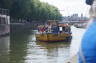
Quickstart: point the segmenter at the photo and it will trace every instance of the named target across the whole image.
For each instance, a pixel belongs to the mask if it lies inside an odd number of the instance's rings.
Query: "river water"
[[[0,63],[65,63],[65,61],[69,59],[70,53],[69,54],[70,50],[70,42],[59,42],[53,43],[37,42],[35,41],[36,37],[35,39],[35,31],[31,31],[29,34],[29,32],[25,33],[25,32],[13,34],[12,35],[0,38]],[[74,41],[73,43],[77,42],[78,43],[79,39],[80,41],[81,36],[84,32],[84,29],[79,29],[78,27],[78,29],[74,27],[72,27],[73,39],[72,41]],[[74,51],[73,49],[72,51]],[[72,45],[72,42],[71,43]]]

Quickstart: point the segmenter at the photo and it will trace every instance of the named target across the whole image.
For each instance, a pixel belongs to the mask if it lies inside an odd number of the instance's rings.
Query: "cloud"
[[[88,7],[85,3],[85,0],[40,0],[44,2],[48,2],[48,3],[57,7],[58,7],[59,10],[65,10],[63,11],[59,11],[63,14],[61,15],[69,15],[75,13],[80,13],[78,14],[82,13],[87,16],[88,14],[89,5]]]

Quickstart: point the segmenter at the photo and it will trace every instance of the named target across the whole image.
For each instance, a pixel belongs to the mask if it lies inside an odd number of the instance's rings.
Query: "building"
[[[88,17],[82,15],[84,14],[81,14],[81,16],[78,16],[78,14],[73,14],[70,16],[65,16],[61,19],[64,21],[88,21]]]
[[[8,35],[10,32],[10,21],[9,10],[7,9],[1,9],[0,7],[0,36]]]
[[[0,7],[0,24],[10,24],[10,21],[9,10],[5,9],[1,9]]]

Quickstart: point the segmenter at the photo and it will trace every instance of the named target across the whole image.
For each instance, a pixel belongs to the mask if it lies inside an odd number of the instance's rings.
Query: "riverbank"
[[[23,33],[27,31],[29,31],[35,28],[37,26],[33,26],[33,24],[31,23],[14,23],[10,24],[10,31],[11,33],[9,34],[19,33]]]
[[[0,25],[0,37],[2,37],[10,34],[10,25]]]
[[[0,37],[1,37],[11,34],[15,33],[19,33],[22,32],[20,33],[27,31],[29,31],[33,29],[36,29],[36,25],[33,25],[33,23],[13,23],[9,25],[5,24],[1,24],[0,27]]]
[[[1,32],[0,37],[3,37],[9,35],[11,33],[2,33]]]

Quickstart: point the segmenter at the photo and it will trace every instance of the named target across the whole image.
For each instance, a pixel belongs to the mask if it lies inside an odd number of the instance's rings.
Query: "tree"
[[[24,19],[37,20],[46,20],[44,21],[49,20],[59,20],[61,17],[62,16],[59,11],[58,8],[54,7],[55,6],[50,5],[47,3],[41,2],[38,0],[1,0],[0,2],[0,6],[1,8],[5,8],[10,10],[10,14],[11,18],[20,18]]]

